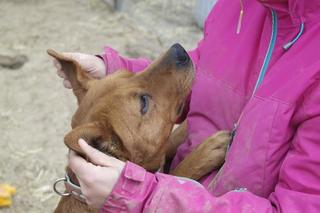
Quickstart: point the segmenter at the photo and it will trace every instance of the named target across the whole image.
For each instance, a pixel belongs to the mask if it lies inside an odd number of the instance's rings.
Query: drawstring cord
[[[300,38],[304,31],[304,23],[302,22],[300,26],[300,28],[299,32],[292,41],[288,42],[287,44],[283,45],[283,49],[286,50],[287,50]]]
[[[244,11],[243,1],[241,0],[240,1],[240,11],[237,27],[236,34],[239,34],[241,30],[242,21],[243,17]]]
[[[286,50],[287,50],[300,38],[304,31],[304,29],[305,27],[303,22],[301,22],[300,27],[300,29],[298,33],[293,40],[289,42],[284,45],[283,44],[283,49]],[[242,23],[244,12],[243,0],[240,0],[240,12],[237,25],[236,34],[240,34]]]

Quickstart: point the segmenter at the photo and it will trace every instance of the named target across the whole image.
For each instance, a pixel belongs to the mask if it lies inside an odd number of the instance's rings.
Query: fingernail
[[[68,80],[64,80],[63,83],[63,84],[66,88],[71,89],[72,88],[71,84]]]

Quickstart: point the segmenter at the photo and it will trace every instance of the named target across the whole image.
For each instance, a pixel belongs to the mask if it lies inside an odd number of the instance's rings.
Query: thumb
[[[74,60],[86,71],[88,72],[91,71],[87,69],[90,69],[90,62],[89,64],[87,63],[91,61],[89,60],[88,62],[88,57],[89,59],[91,55],[77,52],[62,52],[62,55],[66,57],[67,58]]]
[[[76,52],[62,52],[62,56],[63,55],[68,58],[78,61],[79,60],[81,60],[81,55],[83,54]]]
[[[111,157],[96,149],[91,146],[86,142],[82,139],[78,139],[80,140],[78,142],[81,149],[93,164],[100,166],[107,166],[107,167],[111,166],[112,167],[116,165],[114,164],[119,164],[119,162],[123,163],[121,161],[113,157]]]
[[[82,53],[74,52],[65,52],[62,54],[78,62],[79,64],[84,70],[86,72],[92,77],[97,78],[102,78],[106,76],[106,66],[103,61],[103,60],[94,55]]]

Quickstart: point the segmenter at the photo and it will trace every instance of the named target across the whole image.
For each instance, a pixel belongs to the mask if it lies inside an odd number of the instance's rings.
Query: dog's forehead
[[[100,80],[96,82],[91,86],[86,95],[84,99],[80,105],[80,107],[86,107],[90,112],[91,110],[98,111],[112,111],[116,110],[123,105],[127,105],[135,95],[137,93],[140,91],[143,91],[143,87],[133,81],[128,81],[124,79],[118,80],[110,80],[106,79],[104,80]]]
[[[95,100],[100,99],[102,96],[105,97],[111,96],[126,85],[132,84],[132,82],[127,79],[121,78],[114,78],[110,77],[112,78],[106,78],[98,80],[92,82],[86,95],[86,99],[87,98]]]

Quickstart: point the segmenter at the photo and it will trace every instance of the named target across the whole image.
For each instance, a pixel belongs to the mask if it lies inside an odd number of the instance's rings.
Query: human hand
[[[98,79],[103,77],[106,76],[106,66],[102,60],[96,56],[88,54],[74,52],[74,53],[65,52],[67,53],[63,53],[63,55],[69,58],[71,58],[78,62],[79,64],[91,77],[98,78]],[[59,61],[55,59],[53,59],[53,63],[57,70],[57,75],[65,80],[63,80],[63,85],[67,88],[71,89],[72,87],[69,80],[67,78],[62,69],[62,67]]]
[[[125,163],[115,158],[109,156],[95,149],[89,145],[82,139],[80,139],[79,142],[80,147],[86,155],[90,160],[92,162],[88,162],[73,151],[70,151],[69,156],[69,167],[76,175],[79,181],[82,193],[85,197],[87,204],[95,208],[101,208],[105,201],[106,197],[110,194],[120,175],[125,165]]]

